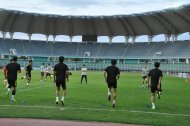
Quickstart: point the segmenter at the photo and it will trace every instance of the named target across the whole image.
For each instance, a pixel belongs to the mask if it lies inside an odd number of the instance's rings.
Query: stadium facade
[[[66,62],[70,63],[71,68],[73,63],[88,63],[99,66],[93,68],[100,69],[104,68],[99,64],[104,64],[109,63],[112,58],[117,59],[123,70],[126,70],[125,64],[140,64],[149,63],[151,64],[156,61],[159,61],[165,64],[186,64],[182,71],[189,72],[190,53],[189,49],[190,45],[190,41],[178,41],[177,38],[179,34],[190,32],[190,5],[186,5],[175,9],[168,9],[160,11],[143,13],[141,14],[124,15],[104,16],[71,16],[49,15],[45,15],[33,13],[27,13],[19,11],[6,10],[2,9],[0,11],[0,30],[4,36],[0,41],[0,50],[2,65],[3,65],[7,62],[11,55],[18,55],[23,62],[29,58],[39,62],[37,63],[46,62],[54,62],[58,59],[55,57],[62,55],[66,57]],[[99,43],[96,41],[91,40],[79,43],[72,42],[73,36],[79,36],[108,36],[109,39],[109,43]],[[14,35],[14,32],[20,32],[28,34],[29,40],[30,41],[13,39]],[[46,35],[47,41],[31,41],[32,34],[42,34]],[[56,42],[55,40],[57,35],[68,35],[70,38],[70,42]],[[139,43],[135,42],[136,36],[147,35],[148,37],[148,43]],[[152,42],[153,37],[160,34],[165,34],[165,42]],[[125,43],[111,43],[114,36],[125,36]],[[54,38],[54,42],[48,42],[48,39],[51,34]],[[10,33],[11,39],[6,39],[6,34]],[[129,43],[129,38],[132,38],[132,43]],[[137,68],[131,70],[139,70],[138,66]],[[75,64],[75,69],[80,68],[80,66],[77,68]]]

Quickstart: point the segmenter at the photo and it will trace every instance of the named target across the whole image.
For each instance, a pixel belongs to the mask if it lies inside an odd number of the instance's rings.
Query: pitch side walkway
[[[87,122],[71,121],[62,121],[56,120],[40,119],[33,119],[17,118],[0,118],[0,126],[143,126],[141,125],[124,124],[114,123],[105,123],[91,122]]]

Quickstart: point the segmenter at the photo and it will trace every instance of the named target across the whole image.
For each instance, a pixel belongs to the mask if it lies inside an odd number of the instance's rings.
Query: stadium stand
[[[0,53],[9,55],[10,53],[10,49],[16,49],[18,55],[37,56],[56,56],[63,55],[67,57],[85,57],[85,53],[90,53],[89,57],[93,58],[94,57],[105,58],[116,57],[114,58],[136,57],[142,58],[161,57],[189,57],[190,55],[190,42],[188,41],[167,42],[168,43],[160,42],[153,42],[149,44],[147,43],[136,43],[132,44],[130,43],[126,44],[122,43],[114,43],[110,44],[104,43],[78,43],[74,42],[70,44],[69,42],[60,42],[52,43],[54,42],[35,41],[19,40],[0,39]],[[159,51],[160,55],[156,55]]]

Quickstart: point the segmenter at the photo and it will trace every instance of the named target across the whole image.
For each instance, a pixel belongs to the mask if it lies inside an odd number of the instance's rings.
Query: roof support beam
[[[95,24],[92,18],[88,19],[90,20],[90,22],[92,29],[92,34],[93,32],[96,36],[97,32],[96,29]]]
[[[72,21],[73,23],[72,19],[73,20],[70,16],[68,22],[68,24],[69,28],[68,26],[68,30],[69,36],[73,36],[73,25]]]
[[[88,34],[88,29],[87,31],[88,26],[87,22],[88,23],[86,18],[83,18],[82,20],[84,29],[84,33],[87,34]]]
[[[129,36],[125,36],[125,43],[126,45],[129,41]]]
[[[3,23],[2,28],[1,28],[3,32],[5,32],[5,28],[12,15],[12,13],[9,13],[4,22]]]
[[[188,25],[190,29],[190,21],[180,14],[176,12],[173,12],[172,14],[179,18],[184,22],[187,24],[188,24]]]
[[[148,44],[150,44],[152,42],[153,36],[148,36]]]
[[[58,18],[54,17],[53,20],[53,42],[55,43],[56,36],[57,34],[56,35],[57,29],[57,22]]]
[[[159,24],[160,24],[160,26],[167,32],[165,34],[169,35],[170,33],[171,35],[171,32],[168,28],[160,19],[160,18],[157,17],[157,15],[151,15],[152,18]]]
[[[171,22],[166,18],[160,14],[157,14],[157,16],[163,20],[164,20],[164,24],[165,23],[172,28],[173,35],[174,34],[178,34],[179,32],[176,27],[171,23],[173,22]]]
[[[14,28],[17,18],[18,20],[19,14],[15,14],[15,15],[10,26],[9,31],[11,33],[15,32],[14,31]]]
[[[53,20],[53,36],[56,36],[57,35],[56,31],[57,32],[58,25],[57,27],[58,22],[58,18],[54,17]]]
[[[136,36],[132,36],[132,44],[134,44],[136,39]]]
[[[32,30],[34,23],[34,15],[32,15],[29,22],[27,30],[28,34],[32,34],[33,32],[33,28]]]
[[[6,38],[6,32],[2,32],[2,34],[5,41]]]
[[[46,20],[45,28],[46,40],[48,43],[49,33],[49,29],[50,21],[50,17],[47,17]]]
[[[140,21],[146,28],[148,31],[148,35],[151,36],[153,35],[153,31],[150,27],[149,25],[142,17],[138,16],[137,17]]]
[[[123,22],[122,18],[117,18],[118,20],[125,32],[125,36],[129,36],[130,33],[128,29],[127,30],[127,25],[126,27],[124,20]]]
[[[109,37],[113,37],[113,31],[109,22],[108,19],[104,18],[103,20],[105,23],[108,31],[108,35]]]
[[[190,9],[187,9],[186,12],[183,13],[188,17],[190,17]]]
[[[46,35],[49,36],[49,29],[50,21],[50,17],[48,17],[46,18],[45,31]]]
[[[135,32],[134,28],[130,22],[130,20],[129,22],[127,18],[123,18],[124,21],[130,29],[131,33],[130,35],[132,36],[136,36],[136,32]]]
[[[109,44],[113,43],[112,42],[113,37],[108,36],[110,37],[108,37],[109,41]]]

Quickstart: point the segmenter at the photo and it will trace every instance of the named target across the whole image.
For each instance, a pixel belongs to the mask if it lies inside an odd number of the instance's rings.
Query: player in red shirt
[[[4,66],[3,69],[3,71],[5,79],[6,79],[6,66]]]
[[[7,80],[7,79],[6,75],[7,77],[6,72],[6,67],[7,66],[3,67],[3,73],[5,78],[4,80],[4,84],[7,88],[8,87]]]
[[[4,84],[6,87],[7,89],[9,85],[7,79],[7,73],[6,66],[4,66],[3,69],[3,74],[5,78],[4,80]],[[12,59],[9,61],[12,62]]]

